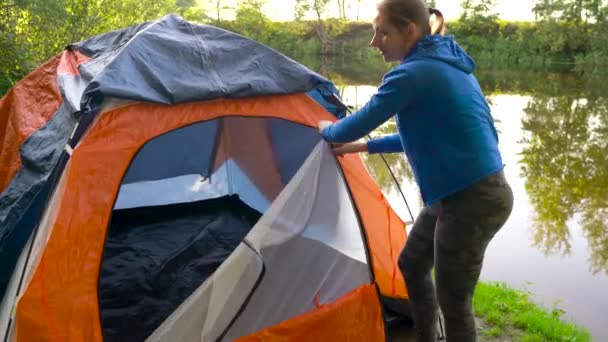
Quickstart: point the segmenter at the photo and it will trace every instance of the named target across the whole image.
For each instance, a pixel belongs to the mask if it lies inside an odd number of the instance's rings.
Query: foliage
[[[113,30],[160,17],[165,14],[175,12],[187,13],[190,2],[183,0],[178,2],[167,0],[56,0],[52,1],[40,0],[4,0],[0,5],[0,46],[3,50],[3,54],[0,60],[0,79],[7,80],[3,82],[12,84],[34,68],[62,50],[68,44],[80,41],[93,35]]]
[[[235,22],[239,24],[239,33],[256,40],[261,41],[268,41],[269,30],[265,30],[270,20],[263,14],[262,9],[265,3],[265,0],[245,0],[240,2],[236,12]]]

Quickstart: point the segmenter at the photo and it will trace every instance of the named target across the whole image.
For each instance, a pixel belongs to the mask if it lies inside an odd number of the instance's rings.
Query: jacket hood
[[[431,59],[441,61],[457,68],[467,73],[472,73],[475,69],[476,66],[473,60],[452,37],[454,36],[428,35],[419,40],[402,62],[422,59]]]

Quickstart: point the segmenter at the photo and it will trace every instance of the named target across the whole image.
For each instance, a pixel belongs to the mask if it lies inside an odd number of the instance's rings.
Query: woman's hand
[[[368,150],[366,142],[350,142],[352,143],[339,144],[333,143],[331,144],[333,153],[337,156],[345,154],[363,152],[367,152]],[[319,121],[317,127],[320,134],[324,129],[333,124],[333,121],[323,120]]]
[[[351,142],[353,143],[349,143],[337,145],[333,145],[332,148],[333,153],[338,156],[340,155],[352,153],[367,152],[368,152],[367,143],[365,142]]]
[[[333,124],[333,122],[331,121],[326,120],[322,120],[318,122],[318,130],[320,134],[325,128],[326,128]]]

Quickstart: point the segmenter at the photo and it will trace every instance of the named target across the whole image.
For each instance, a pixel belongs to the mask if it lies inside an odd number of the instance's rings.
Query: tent
[[[359,156],[334,157],[315,129],[318,120],[334,120],[344,115],[335,87],[320,75],[268,47],[217,27],[190,23],[171,14],[159,20],[100,35],[72,45],[19,82],[0,100],[0,299],[0,339],[8,341],[199,341],[324,340],[377,341],[385,339],[383,307],[397,307],[407,302],[405,286],[396,259],[406,239],[405,227],[367,172]]]

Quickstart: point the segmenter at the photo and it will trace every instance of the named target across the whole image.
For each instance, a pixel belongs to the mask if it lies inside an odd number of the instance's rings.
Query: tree
[[[233,7],[227,5],[221,0],[207,0],[211,3],[210,4],[214,10],[215,13],[214,13],[216,25],[218,25],[221,23],[222,15],[222,11],[227,10],[233,9]]]
[[[189,9],[196,6],[196,0],[177,0],[176,3],[177,6],[179,10],[179,14],[183,16],[185,15],[188,10]]]
[[[11,80],[20,79],[37,66],[63,50],[68,44],[80,41],[94,35],[155,19],[167,14],[179,11],[178,3],[174,0],[55,0],[51,1],[41,0],[3,0],[0,4],[0,23],[2,30],[0,34],[0,46],[4,48],[0,63],[3,78]],[[184,1],[180,1],[181,8],[186,10],[188,3]]]
[[[603,0],[537,0],[533,9],[543,44],[548,51],[566,55],[586,55],[591,52],[607,53],[604,44],[598,44],[605,34],[607,24],[606,19],[608,8]]]
[[[460,34],[466,37],[463,42],[468,48],[475,49],[492,49],[492,47],[484,46],[485,42],[480,42],[479,37],[489,38],[494,45],[499,37],[498,15],[494,10],[496,0],[464,0],[461,4],[462,12],[459,20],[460,30]]]
[[[462,13],[460,19],[460,20],[465,21],[473,19],[497,20],[498,16],[493,10],[496,4],[496,0],[464,0],[461,4]]]
[[[330,0],[296,0],[295,9],[296,20],[300,20],[305,16],[307,12],[312,11],[314,12],[317,18],[316,22],[314,24],[314,29],[321,46],[321,54],[328,54],[333,43],[327,32],[326,24],[324,20],[327,5]]]
[[[28,68],[20,57],[24,52],[20,47],[19,40],[19,36],[17,32],[17,23],[21,12],[21,8],[18,2],[10,0],[5,0],[0,6],[0,49],[3,53],[0,56],[0,94],[4,94],[8,88],[12,86],[14,82],[23,76],[23,70]]]
[[[339,18],[343,20],[347,19],[346,18],[346,14],[345,5],[346,0],[336,0],[338,6],[339,14]]]
[[[325,15],[327,7],[329,0],[296,0],[295,7],[295,19],[300,20],[310,11],[314,12],[320,22]]]
[[[270,21],[263,13],[263,8],[266,2],[265,0],[239,0],[236,15],[236,20],[235,24],[238,25],[238,31],[242,34],[248,37],[259,41],[268,42],[267,35],[269,31],[267,27]]]
[[[603,0],[536,0],[535,6],[533,7],[533,11],[537,20],[542,21],[561,20],[578,26],[585,25],[591,22],[596,23],[605,23],[608,12],[608,8]]]

